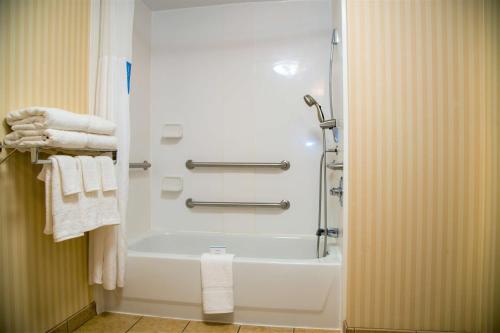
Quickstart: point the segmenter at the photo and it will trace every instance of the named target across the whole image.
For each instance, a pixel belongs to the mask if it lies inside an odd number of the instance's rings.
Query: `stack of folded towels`
[[[62,155],[55,155],[48,158],[52,161],[50,165],[45,164],[37,179],[45,181],[46,220],[44,234],[52,234],[55,242],[57,242],[81,236],[87,231],[93,230],[102,226],[120,224],[120,218],[116,196],[117,185],[113,161],[110,157],[104,156],[93,157],[89,156],[80,156],[74,157]]]
[[[114,134],[116,125],[112,122],[95,116],[77,114],[57,108],[39,107],[29,107],[7,113],[6,123],[11,126],[13,132],[6,135],[3,142],[7,145],[14,145],[22,148],[37,147],[52,147],[70,149],[116,149],[117,144],[117,140]]]

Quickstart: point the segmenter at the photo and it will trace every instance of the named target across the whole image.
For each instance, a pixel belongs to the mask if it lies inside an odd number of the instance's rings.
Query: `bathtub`
[[[105,302],[106,309],[111,311],[185,319],[300,327],[329,328],[340,328],[340,298],[341,255],[337,246],[329,246],[329,256],[319,259],[315,258],[316,250],[316,238],[305,236],[257,236],[249,235],[189,232],[151,234],[130,244],[127,259],[126,284],[119,298],[114,294],[107,294]],[[211,245],[225,245],[228,253],[236,254],[233,265],[235,313],[228,315],[216,315],[204,316],[201,308],[200,255],[204,252],[208,252]]]

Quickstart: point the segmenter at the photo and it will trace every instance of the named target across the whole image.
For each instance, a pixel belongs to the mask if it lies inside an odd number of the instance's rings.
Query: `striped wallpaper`
[[[91,302],[90,290],[87,284],[87,240],[83,238],[54,244],[51,238],[42,234],[44,219],[44,193],[42,183],[34,179],[41,167],[31,165],[27,154],[18,154],[0,167],[0,332],[42,332],[52,327]],[[89,0],[0,0],[0,119],[10,110],[31,105],[43,105],[59,107],[82,113],[87,112],[87,74],[89,11]],[[7,132],[7,126],[1,121],[0,138]]]
[[[500,278],[495,240],[499,235],[499,180],[500,127],[499,84],[500,0],[348,0],[347,5],[348,31],[350,155],[349,204],[349,246],[347,323],[351,327],[479,332],[500,332],[500,327],[493,329],[494,314],[499,317],[498,291]]]

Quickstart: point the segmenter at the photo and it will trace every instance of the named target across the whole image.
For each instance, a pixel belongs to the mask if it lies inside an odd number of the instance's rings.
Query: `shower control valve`
[[[338,196],[340,201],[341,206],[343,202],[343,177],[340,177],[339,183],[338,187],[331,187],[330,190],[330,194],[334,196]]]

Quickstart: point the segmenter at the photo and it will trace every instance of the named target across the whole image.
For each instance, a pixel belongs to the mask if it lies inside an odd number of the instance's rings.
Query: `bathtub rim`
[[[127,245],[127,256],[148,258],[158,258],[178,260],[200,260],[202,254],[183,254],[164,252],[140,251],[131,249],[130,247],[145,239],[153,236],[162,235],[191,234],[234,236],[274,238],[299,239],[316,239],[316,236],[293,234],[256,234],[236,233],[214,232],[180,231],[166,231],[152,230],[132,239]],[[342,266],[343,262],[343,258],[340,246],[337,244],[330,244],[328,247],[328,255],[321,258],[295,259],[268,258],[256,257],[248,257],[234,256],[234,263],[259,263],[282,264],[292,264],[311,265],[326,264],[336,266]]]

